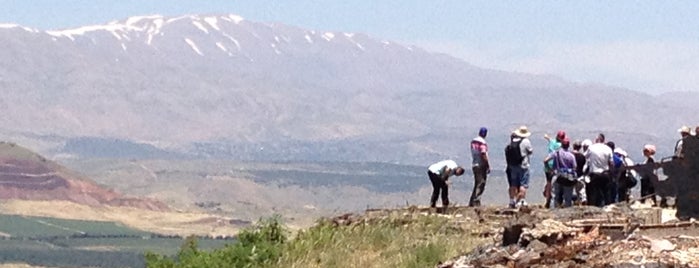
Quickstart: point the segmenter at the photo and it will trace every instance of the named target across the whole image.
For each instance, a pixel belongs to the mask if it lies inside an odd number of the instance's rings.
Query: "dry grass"
[[[136,229],[167,235],[224,235],[229,236],[237,233],[239,228],[228,223],[229,219],[209,214],[185,212],[161,212],[125,207],[115,207],[111,206],[93,207],[66,201],[37,201],[15,200],[7,200],[0,203],[0,212],[7,214],[12,214],[30,216],[39,216],[78,220],[108,221],[117,222]]]
[[[454,218],[434,215],[406,214],[395,213],[381,218],[364,219],[356,223],[346,226],[336,226],[329,222],[321,223],[305,231],[300,232],[287,244],[279,264],[280,267],[432,267],[439,262],[459,255],[470,250],[484,240],[473,235],[473,230],[480,228],[472,221],[465,221]]]

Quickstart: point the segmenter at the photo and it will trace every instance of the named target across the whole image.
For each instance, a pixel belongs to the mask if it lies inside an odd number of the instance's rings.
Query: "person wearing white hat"
[[[647,200],[650,200],[653,205],[655,205],[656,197],[655,193],[655,189],[653,183],[659,181],[655,169],[655,160],[653,156],[656,152],[656,147],[651,144],[646,144],[643,148],[643,154],[646,159],[644,163],[643,168],[639,169],[641,186],[641,202],[646,203]]]
[[[509,183],[509,193],[510,201],[509,206],[514,209],[517,206],[527,206],[526,199],[526,192],[529,185],[529,178],[530,156],[533,152],[533,148],[528,137],[532,135],[526,126],[522,126],[512,132],[510,143],[505,150],[505,154],[507,162],[507,170],[509,170],[508,185]]]
[[[682,149],[683,141],[686,137],[690,136],[691,132],[690,128],[687,126],[683,126],[677,130],[680,133],[681,137],[676,143],[675,147],[674,156],[678,158],[683,158],[684,156]]]

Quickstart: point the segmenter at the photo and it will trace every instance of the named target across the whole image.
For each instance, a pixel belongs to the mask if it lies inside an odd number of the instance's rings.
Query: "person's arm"
[[[488,152],[482,152],[481,155],[481,160],[483,165],[486,170],[487,173],[490,173],[490,168],[489,159],[487,153]]]
[[[488,148],[486,144],[481,144],[479,147],[481,162],[487,173],[490,173],[490,169],[489,158],[487,152],[488,152]]]
[[[547,165],[547,162],[551,160],[553,158],[553,154],[550,154],[546,156],[543,161],[544,165]]]
[[[446,182],[451,174],[452,172],[452,171],[448,166],[444,166],[440,174],[440,178],[444,181]]]

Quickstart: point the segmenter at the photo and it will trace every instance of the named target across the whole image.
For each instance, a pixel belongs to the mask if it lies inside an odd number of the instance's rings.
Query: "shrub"
[[[208,252],[199,250],[196,237],[187,237],[176,257],[169,257],[152,253],[146,253],[146,263],[147,267],[161,268],[171,268],[180,267],[184,268],[205,267],[258,267],[275,263],[280,258],[282,247],[287,239],[287,231],[283,226],[279,216],[275,216],[271,218],[260,220],[254,227],[241,231],[238,237],[238,241],[232,245],[228,245],[223,248]]]

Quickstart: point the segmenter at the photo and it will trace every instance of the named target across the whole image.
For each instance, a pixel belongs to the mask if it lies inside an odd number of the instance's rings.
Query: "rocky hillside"
[[[92,206],[99,206],[103,205],[131,207],[144,209],[161,211],[168,210],[167,206],[159,201],[140,198],[128,197],[109,189],[103,187],[45,158],[15,144],[2,142],[0,146],[0,199],[43,200],[64,200]]]

